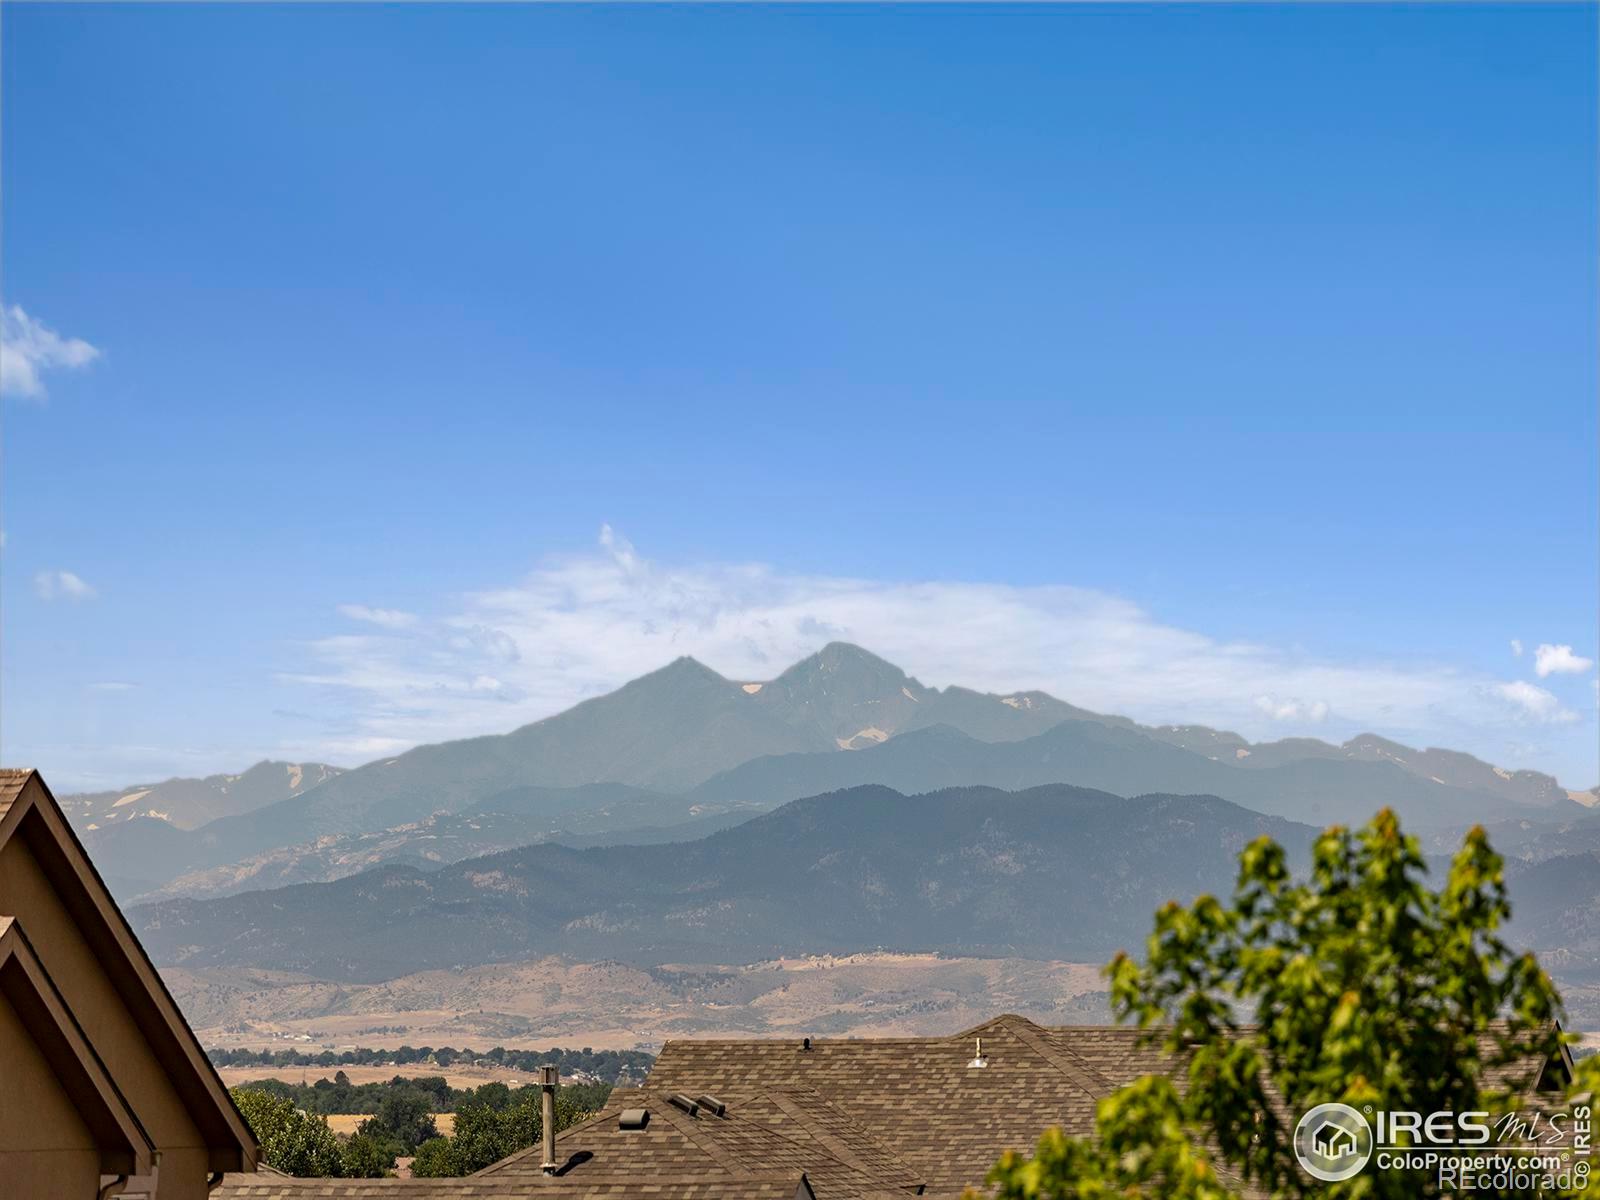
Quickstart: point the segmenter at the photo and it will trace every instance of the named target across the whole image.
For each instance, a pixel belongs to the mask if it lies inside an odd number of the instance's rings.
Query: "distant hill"
[[[1562,820],[1581,808],[1548,775],[1505,771],[1454,751],[1416,750],[1366,734],[1337,747],[1311,738],[1252,744],[1235,734],[1196,726],[1141,726],[1125,718],[1092,713],[1038,691],[993,695],[957,687],[931,688],[862,648],[834,642],[766,682],[731,681],[687,657],[562,713],[508,733],[422,746],[226,814],[186,832],[134,830],[126,816],[88,832],[92,849],[123,898],[179,885],[205,893],[301,879],[327,879],[385,861],[436,862],[561,834],[607,838],[625,829],[665,829],[683,820],[743,809],[768,809],[793,798],[873,782],[914,793],[970,784],[1015,788],[1062,782],[1129,795],[1147,792],[1210,793],[1260,811],[1312,822],[1363,820],[1382,803],[1392,804],[1414,825],[1453,826],[1476,820]],[[656,798],[576,826],[567,818],[578,790],[599,785],[637,789]],[[505,820],[467,832],[437,818],[521,796]],[[169,812],[146,795],[122,809],[145,814]]]
[[[1096,961],[1147,936],[1151,911],[1166,900],[1231,887],[1239,849],[1263,832],[1301,853],[1314,831],[1210,797],[1147,796],[1131,799],[1057,784],[1012,794],[989,788],[965,788],[909,797],[883,787],[863,787],[805,799],[692,843],[583,849],[539,844],[426,872],[394,865],[340,880],[204,901],[178,900],[134,908],[129,915],[156,961],[195,969],[233,965],[302,972],[326,979],[378,980],[429,968],[514,960],[545,954],[636,963],[753,961],[782,955],[887,949]]]
[[[80,832],[106,828],[142,817],[160,820],[180,829],[193,829],[219,818],[243,814],[308,791],[342,774],[341,769],[324,764],[263,761],[236,775],[219,774],[201,778],[176,778],[157,783],[135,785],[114,791],[70,794],[58,798],[64,813]]]
[[[1243,746],[1245,754],[1233,753],[1239,765],[1255,768],[1272,767],[1313,758],[1392,764],[1412,775],[1442,785],[1491,794],[1515,805],[1566,809],[1570,796],[1553,777],[1532,770],[1506,771],[1461,752],[1431,748],[1419,751],[1369,733],[1335,746],[1313,739],[1293,739]]]
[[[1508,888],[1513,904],[1513,918],[1508,933],[1518,944],[1537,951],[1541,965],[1566,984],[1600,985],[1600,851],[1590,850],[1529,863],[1513,864],[1508,870]],[[1600,1007],[1600,997],[1594,997],[1593,1003]]]
[[[1485,828],[1495,849],[1509,860],[1536,862],[1559,856],[1600,851],[1600,809],[1576,807],[1559,820],[1516,818],[1485,823]],[[1423,834],[1424,846],[1434,853],[1452,853],[1460,844],[1467,825],[1426,830]]]
[[[1423,779],[1391,760],[1316,755],[1283,759],[1274,766],[1249,768],[1198,754],[1152,737],[1147,731],[1090,721],[1068,721],[1017,743],[984,743],[948,726],[919,730],[851,755],[817,753],[762,757],[725,772],[689,793],[698,802],[720,805],[773,803],[847,787],[878,783],[907,793],[974,784],[1015,790],[1057,781],[1127,795],[1155,792],[1212,794],[1263,813],[1316,824],[1361,823],[1383,806],[1393,807],[1409,825],[1455,825],[1500,817],[1512,808],[1503,797]],[[1586,811],[1562,798],[1563,811]]]
[[[752,817],[759,809],[720,810],[677,797],[616,784],[593,784],[571,789],[514,788],[459,813],[437,813],[416,822],[369,833],[330,835],[302,845],[277,848],[216,867],[197,869],[160,883],[133,877],[112,879],[122,896],[137,903],[178,896],[212,897],[300,883],[331,881],[391,862],[429,869],[518,846],[554,841],[571,846],[660,843],[693,840]],[[153,838],[139,861],[180,867],[188,845],[173,845]]]

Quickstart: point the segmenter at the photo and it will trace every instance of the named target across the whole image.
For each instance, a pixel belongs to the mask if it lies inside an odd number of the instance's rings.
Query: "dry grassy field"
[[[520,1086],[534,1081],[525,1073],[502,1069],[455,1066],[444,1069],[424,1063],[401,1066],[295,1067],[219,1067],[219,1073],[228,1087],[269,1078],[296,1084],[311,1084],[324,1077],[332,1078],[336,1071],[342,1070],[353,1083],[385,1082],[397,1076],[444,1076],[450,1086],[460,1089],[474,1088],[490,1082],[502,1082],[512,1086]]]
[[[348,1114],[334,1114],[327,1117],[329,1126],[335,1134],[346,1136],[353,1134],[362,1122],[368,1118],[364,1115]],[[454,1129],[454,1113],[437,1113],[432,1116],[441,1135],[450,1136]]]
[[[744,966],[667,966],[645,969],[614,963],[579,963],[558,959],[421,973],[379,983],[334,983],[286,973],[236,969],[163,971],[164,977],[205,1045],[305,1051],[410,1045],[529,1048],[653,1049],[674,1036],[889,1036],[950,1033],[1010,1010],[1047,1023],[1101,1023],[1108,1020],[1098,965],[1013,959],[950,958],[933,955],[866,954],[785,959]]]

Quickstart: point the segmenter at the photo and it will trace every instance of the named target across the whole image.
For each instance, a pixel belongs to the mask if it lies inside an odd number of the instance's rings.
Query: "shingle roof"
[[[558,1135],[556,1161],[567,1165],[564,1173],[579,1181],[600,1172],[650,1177],[675,1173],[713,1174],[735,1180],[773,1171],[806,1175],[819,1198],[867,1196],[878,1193],[915,1193],[925,1181],[889,1148],[850,1126],[850,1119],[815,1094],[766,1093],[729,1100],[722,1116],[703,1108],[694,1116],[672,1105],[667,1093],[648,1089],[617,1089],[597,1116]],[[542,1151],[536,1146],[488,1167],[476,1177],[503,1180],[535,1177],[541,1174]],[[621,1129],[618,1115],[630,1108],[645,1108],[651,1116],[644,1129]]]
[[[864,1138],[887,1147],[931,1190],[955,1190],[980,1183],[1004,1149],[1031,1150],[1043,1130],[1057,1124],[1072,1133],[1090,1133],[1097,1099],[1145,1072],[1170,1068],[1170,1059],[1137,1046],[1134,1031],[1047,1029],[1007,1014],[961,1034],[932,1038],[813,1041],[808,1051],[797,1041],[671,1040],[663,1047],[646,1083],[653,1092],[714,1093],[736,1108],[734,1097],[789,1096],[802,1114],[812,1112],[802,1098],[816,1096],[841,1117],[835,1124],[841,1136]],[[988,1067],[969,1067],[979,1037]],[[819,1178],[813,1176],[820,1200],[828,1200]]]
[[[736,1097],[750,1097],[754,1106],[788,1097],[802,1116],[817,1112],[812,1096],[838,1114],[840,1134],[890,1148],[932,1192],[979,1185],[1000,1154],[1008,1148],[1030,1153],[1044,1129],[1060,1125],[1069,1135],[1092,1135],[1097,1100],[1149,1073],[1179,1075],[1182,1064],[1135,1028],[1107,1026],[1044,1027],[1010,1013],[958,1034],[939,1038],[814,1040],[806,1050],[799,1040],[671,1040],[663,1047],[645,1083],[654,1092],[714,1093],[737,1109]],[[1531,1087],[1545,1065],[1541,1059],[1489,1071],[1489,1078]],[[987,1067],[970,1067],[979,1037]],[[820,1200],[830,1200],[820,1175],[811,1175]]]
[[[0,769],[0,819],[3,819],[13,803],[21,793],[28,780],[35,773],[30,769]]]
[[[477,1177],[462,1179],[389,1179],[367,1180],[305,1179],[229,1173],[211,1194],[212,1200],[454,1200],[526,1200],[543,1192],[564,1200],[809,1200],[811,1194],[802,1173],[767,1172],[739,1178],[723,1175],[687,1175],[597,1174],[581,1178],[535,1175],[500,1180]]]

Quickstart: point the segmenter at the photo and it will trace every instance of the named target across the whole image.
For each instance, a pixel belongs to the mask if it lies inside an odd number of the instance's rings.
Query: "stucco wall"
[[[18,918],[42,964],[161,1155],[160,1185],[154,1200],[202,1200],[205,1195],[207,1148],[150,1045],[22,837],[11,837],[0,850],[0,913]]]
[[[91,1135],[13,1006],[0,994],[0,1063],[5,1065],[0,1082],[0,1200],[36,1200],[42,1196],[67,1200],[93,1200],[97,1193],[100,1155]]]

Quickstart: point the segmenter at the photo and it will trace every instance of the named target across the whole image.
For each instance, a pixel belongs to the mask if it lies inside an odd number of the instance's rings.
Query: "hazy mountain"
[[[1142,727],[1125,718],[1091,713],[1038,691],[995,696],[958,687],[933,689],[859,647],[835,642],[764,683],[730,681],[691,659],[682,659],[606,695],[507,734],[429,745],[328,778],[318,786],[209,822],[182,838],[138,830],[123,843],[124,818],[89,833],[96,851],[123,887],[161,888],[180,876],[202,891],[308,878],[332,878],[376,861],[410,861],[428,839],[466,851],[495,848],[490,835],[532,841],[560,832],[607,836],[623,828],[667,827],[696,814],[664,796],[686,796],[708,816],[731,807],[771,808],[789,799],[870,782],[915,792],[965,785],[1023,787],[1063,781],[1128,795],[1146,792],[1210,793],[1262,811],[1314,822],[1363,819],[1388,802],[1415,824],[1454,825],[1484,819],[1561,819],[1578,808],[1548,775],[1505,771],[1451,751],[1418,751],[1366,734],[1338,747],[1312,738],[1253,744],[1229,732],[1194,726]],[[644,789],[654,796],[626,819],[615,814],[575,829],[554,796],[601,783]],[[476,832],[447,832],[434,818],[494,802],[523,789],[526,829],[511,820]],[[142,813],[152,807],[148,794],[121,809]]]
[[[1167,899],[1230,887],[1240,847],[1263,832],[1302,852],[1314,831],[1209,797],[1148,796],[1127,800],[1105,793],[1058,785],[1012,794],[981,787],[912,797],[870,786],[802,800],[694,843],[578,850],[553,844],[531,846],[426,872],[393,865],[340,880],[204,901],[178,900],[134,908],[129,915],[156,961],[198,968],[231,965],[298,971],[329,979],[378,979],[435,967],[515,960],[543,954],[639,962],[744,962],[797,953],[842,953],[878,948],[1098,961],[1120,946],[1136,946],[1148,932],[1151,912]]]
[[[807,736],[731,682],[691,659],[683,658],[609,693],[512,732],[418,747],[404,754],[356,768],[291,802],[252,813],[238,824],[262,845],[285,845],[285,835],[344,833],[390,827],[442,811],[456,811],[515,787],[572,788],[601,781],[661,791],[678,791],[756,755],[824,747],[821,736]]]
[[[895,666],[857,646],[833,642],[768,683],[740,685],[759,705],[772,709],[785,722],[830,749],[861,749],[882,743],[898,733],[945,724],[983,741],[1007,741],[1030,737],[1066,720],[1085,719],[1132,726],[1125,718],[1105,717],[1082,710],[1039,691],[997,696],[954,686],[941,690],[927,687]]]
[[[944,726],[907,733],[881,745],[847,755],[822,753],[769,756],[739,766],[694,789],[689,795],[709,805],[768,804],[847,787],[876,784],[907,792],[976,785],[1013,789],[1059,782],[1126,795],[1155,792],[1212,794],[1260,812],[1318,824],[1363,822],[1382,806],[1392,807],[1412,825],[1452,825],[1501,816],[1509,807],[1502,797],[1425,780],[1393,762],[1333,757],[1294,758],[1271,767],[1248,768],[1207,757],[1158,740],[1137,729],[1086,721],[1069,721],[1020,742],[984,743]]]
[[[1567,984],[1577,983],[1600,984],[1600,851],[1590,850],[1586,853],[1568,854],[1532,863],[1514,863],[1508,870],[1508,888],[1513,902],[1513,918],[1508,933],[1518,944],[1537,951],[1542,966]]]
[[[770,682],[740,685],[756,705],[773,713],[810,743],[840,749],[853,748],[882,742],[907,725],[922,704],[937,698],[937,691],[925,687],[893,665],[852,645],[834,643],[791,667]]]
[[[1581,853],[1600,852],[1600,810],[1573,806],[1561,820],[1524,818],[1487,822],[1485,828],[1495,849],[1509,860],[1535,862],[1560,856]],[[1427,831],[1423,843],[1432,853],[1452,853],[1460,844],[1467,827],[1463,825]]]
[[[1336,746],[1313,739],[1292,739],[1243,747],[1247,753],[1234,755],[1241,766],[1270,767],[1311,758],[1344,759],[1354,761],[1391,763],[1420,778],[1455,787],[1489,793],[1515,804],[1536,807],[1565,807],[1569,796],[1553,777],[1529,770],[1506,771],[1461,752],[1431,748],[1419,751],[1369,733]]]
[[[220,866],[194,870],[157,884],[131,878],[112,882],[125,902],[145,902],[178,896],[213,897],[307,882],[328,882],[390,862],[428,869],[522,845],[556,840],[568,845],[651,844],[695,839],[753,816],[758,810],[721,811],[677,797],[616,784],[594,784],[572,789],[511,789],[460,813],[437,813],[419,821],[376,832],[326,836],[313,842],[274,849]],[[145,860],[172,853],[170,842],[154,842],[147,848]]]
[[[121,824],[141,817],[162,820],[180,829],[192,829],[222,817],[246,813],[302,793],[342,774],[341,769],[323,764],[262,761],[240,774],[190,778],[176,778],[157,783],[135,785],[114,791],[70,794],[58,798],[64,813],[81,832]]]

